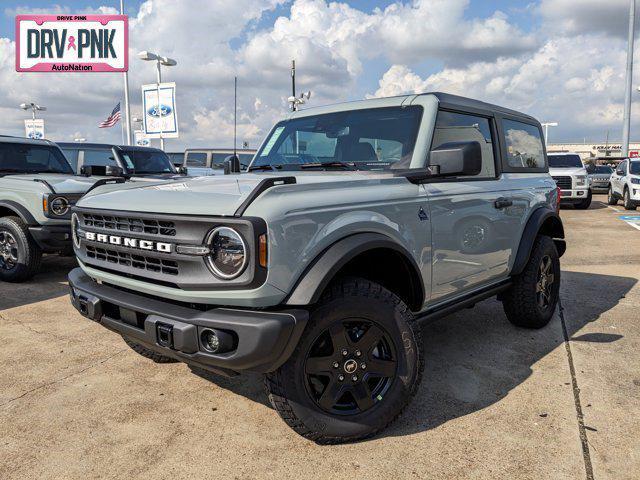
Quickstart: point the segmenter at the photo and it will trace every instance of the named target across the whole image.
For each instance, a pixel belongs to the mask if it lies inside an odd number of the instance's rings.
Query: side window
[[[538,127],[521,122],[506,119],[502,121],[505,136],[507,161],[509,167],[516,169],[545,168],[544,150],[541,133]]]
[[[202,152],[187,152],[186,163],[187,167],[206,167],[206,153]]]
[[[115,166],[117,165],[113,157],[113,153],[109,150],[94,150],[88,149],[84,151],[84,156],[83,165],[90,166]]]
[[[495,177],[495,159],[493,139],[490,119],[469,114],[464,114],[445,111],[439,111],[438,114],[432,144],[432,149],[436,149],[445,144],[453,142],[470,142],[475,141],[480,144],[482,153],[482,167],[481,172],[476,176],[486,178],[491,178]]]

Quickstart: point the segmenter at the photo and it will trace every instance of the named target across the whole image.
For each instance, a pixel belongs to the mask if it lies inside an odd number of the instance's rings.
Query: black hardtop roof
[[[147,151],[161,151],[160,149],[152,147],[133,146],[125,145],[119,145],[98,143],[76,142],[58,142],[58,144],[61,148],[72,149],[76,149],[80,150],[89,148],[90,149],[110,149],[114,147],[120,149],[124,150]]]
[[[457,106],[466,109],[473,109],[489,111],[505,115],[523,118],[536,123],[540,123],[538,120],[531,116],[518,111],[466,97],[439,92],[423,93],[422,95],[435,95],[443,106],[455,108]]]
[[[57,146],[52,141],[45,139],[32,139],[24,137],[11,136],[7,135],[0,135],[0,143],[19,144],[37,145],[46,146]]]

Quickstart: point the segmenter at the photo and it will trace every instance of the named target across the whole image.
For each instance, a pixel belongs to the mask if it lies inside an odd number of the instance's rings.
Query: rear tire
[[[503,294],[502,299],[504,310],[509,321],[514,325],[525,328],[538,329],[547,325],[553,316],[559,299],[560,275],[560,265],[558,252],[552,239],[546,236],[538,236],[535,242],[528,262],[522,273],[513,279],[513,284],[509,290]]]
[[[421,379],[424,363],[420,329],[406,304],[394,294],[374,282],[358,278],[351,278],[332,284],[312,313],[308,324],[294,352],[287,362],[277,370],[266,375],[265,384],[272,406],[292,429],[304,437],[321,444],[334,444],[359,440],[372,436],[390,424],[403,410],[417,391]]]
[[[7,282],[17,283],[26,281],[30,279],[39,271],[42,255],[42,251],[31,235],[25,222],[19,217],[10,216],[0,218],[0,280]]]
[[[611,186],[609,186],[608,191],[608,196],[607,201],[608,205],[617,205],[618,201],[617,197],[614,194]]]
[[[575,208],[578,209],[584,210],[589,208],[592,202],[592,193],[590,189],[588,192],[588,197],[584,200],[575,205]]]
[[[626,188],[624,192],[623,201],[624,206],[625,210],[636,210],[637,205],[632,201],[630,197],[630,193],[628,188]]]
[[[153,361],[160,364],[165,363],[175,363],[178,361],[172,358],[162,355],[143,346],[127,338],[123,337],[123,339],[128,346],[134,351],[140,355]]]

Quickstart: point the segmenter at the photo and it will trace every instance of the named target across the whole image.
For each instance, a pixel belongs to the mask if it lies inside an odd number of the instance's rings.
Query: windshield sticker
[[[281,134],[284,130],[285,127],[279,127],[277,128],[276,128],[273,134],[270,138],[268,142],[265,146],[263,150],[260,155],[262,157],[268,156],[275,143],[278,139]]]
[[[135,166],[129,156],[125,154],[123,157],[127,166],[128,169],[135,170]]]

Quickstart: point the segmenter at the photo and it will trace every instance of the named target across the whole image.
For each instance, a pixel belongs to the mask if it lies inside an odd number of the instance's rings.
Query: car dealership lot
[[[566,209],[561,213],[568,239],[568,252],[563,258],[562,309],[549,326],[539,331],[518,330],[506,321],[500,303],[490,300],[424,327],[426,367],[419,393],[398,421],[376,438],[356,444],[318,447],[290,430],[267,405],[259,375],[249,375],[229,379],[192,371],[184,364],[157,365],[131,351],[119,337],[82,318],[69,304],[65,279],[74,259],[45,258],[43,272],[33,282],[19,285],[0,284],[0,478],[191,478],[204,476],[226,478],[358,478],[386,477],[395,478],[636,478],[640,463],[640,282],[640,232],[619,217],[630,214],[621,207],[606,208],[604,196],[596,196],[589,211]]]

